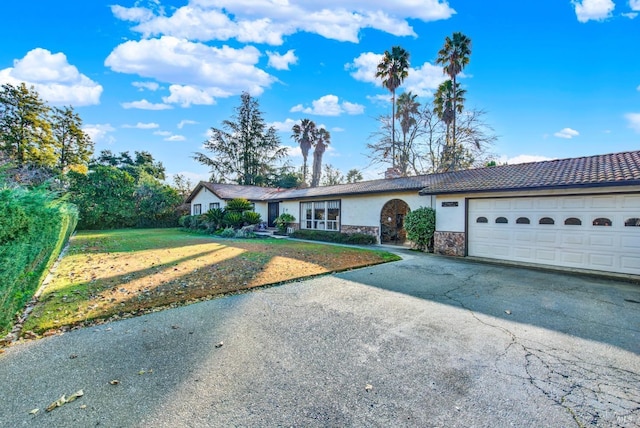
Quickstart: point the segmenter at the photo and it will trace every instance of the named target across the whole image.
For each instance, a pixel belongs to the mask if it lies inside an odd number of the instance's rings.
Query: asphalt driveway
[[[12,346],[0,355],[0,426],[85,427],[174,426],[364,426],[519,427],[640,426],[640,286],[635,284],[486,264],[403,251],[404,261],[309,280],[219,299]],[[44,409],[63,394],[68,396],[82,388],[85,395],[48,413]]]

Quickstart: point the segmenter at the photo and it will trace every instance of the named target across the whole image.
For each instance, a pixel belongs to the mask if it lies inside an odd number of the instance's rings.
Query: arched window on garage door
[[[565,225],[582,225],[582,223],[580,219],[573,217],[569,217],[571,218],[567,218],[564,222]]]
[[[530,224],[530,222],[529,218],[525,217],[520,217],[516,220],[516,224]]]
[[[503,217],[498,217],[497,219],[496,217],[495,223],[500,224],[507,224],[508,222],[507,218]]]
[[[476,223],[488,223],[488,219],[485,217],[481,216],[476,219]]]
[[[555,223],[554,219],[549,217],[544,217],[539,220],[539,224],[542,225],[554,225]]]
[[[640,218],[630,218],[625,221],[625,226],[628,227],[640,227]]]
[[[593,226],[612,226],[612,222],[610,219],[606,218],[597,218],[593,220]]]

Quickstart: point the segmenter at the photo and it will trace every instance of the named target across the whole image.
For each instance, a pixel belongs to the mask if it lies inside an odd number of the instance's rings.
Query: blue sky
[[[74,105],[99,150],[125,151],[148,150],[164,164],[169,174],[183,173],[195,181],[208,178],[208,169],[191,159],[193,152],[201,151],[208,129],[231,117],[243,90],[257,97],[267,122],[280,129],[283,145],[291,146],[290,163],[298,167],[303,161],[290,136],[293,123],[307,117],[331,130],[332,142],[324,160],[344,172],[358,167],[368,179],[380,178],[381,167],[369,167],[366,145],[377,126],[376,116],[390,112],[390,95],[373,76],[381,54],[396,44],[410,52],[410,75],[399,92],[411,90],[427,103],[444,76],[434,61],[445,37],[459,30],[472,39],[472,57],[460,80],[467,93],[467,106],[487,111],[485,118],[499,138],[491,150],[499,160],[511,162],[572,157],[640,149],[640,0],[539,0],[535,1],[409,0],[208,0],[92,1],[5,0],[2,5],[4,19],[0,31],[0,83],[31,84],[50,105]]]

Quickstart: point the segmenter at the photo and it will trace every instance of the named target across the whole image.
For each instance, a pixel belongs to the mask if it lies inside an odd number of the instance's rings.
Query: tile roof
[[[549,188],[594,187],[608,185],[640,185],[640,151],[611,154],[490,167],[392,179],[381,179],[348,184],[295,189],[286,189],[200,182],[185,202],[189,203],[204,186],[222,199],[245,198],[251,201],[271,201],[379,193],[386,193],[402,191],[416,191],[423,195],[430,194],[464,193],[500,191],[531,190]]]
[[[483,168],[435,174],[432,181],[420,191],[420,194],[468,193],[472,192],[530,190],[549,188],[571,188],[625,185],[640,185],[640,151],[633,151],[620,153],[519,164]]]

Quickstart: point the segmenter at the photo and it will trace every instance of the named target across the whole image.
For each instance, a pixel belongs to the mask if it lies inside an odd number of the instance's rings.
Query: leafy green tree
[[[354,183],[359,182],[363,180],[363,176],[361,172],[357,169],[352,169],[348,171],[346,178],[346,182],[349,183]]]
[[[404,221],[404,226],[407,233],[407,237],[412,243],[415,248],[423,251],[426,249],[432,250],[433,246],[433,237],[435,230],[435,210],[428,207],[421,207],[406,214]]]
[[[459,32],[454,32],[451,37],[447,36],[443,47],[439,50],[437,58],[435,62],[443,66],[443,73],[448,75],[451,80],[453,88],[458,88],[456,78],[470,62],[471,48],[471,39]],[[451,145],[454,152],[456,151],[457,137],[456,125],[457,105],[456,97],[453,97],[452,104],[452,114]]]
[[[176,208],[183,200],[175,188],[162,183],[154,177],[146,172],[142,172],[138,180],[133,196],[135,203],[135,211],[136,227],[169,227],[176,226],[179,215]]]
[[[86,173],[88,164],[93,153],[94,145],[90,137],[82,129],[82,119],[70,106],[61,108],[54,107],[52,113],[52,123],[53,137],[55,141],[56,169],[59,173],[64,173],[73,168]]]
[[[303,182],[306,183],[307,177],[307,162],[309,151],[315,144],[318,129],[313,121],[309,119],[302,119],[300,124],[294,125],[292,129],[293,133],[291,137],[299,144],[303,158]]]
[[[211,137],[203,144],[206,150],[214,154],[212,158],[203,153],[195,153],[193,157],[198,162],[211,168],[212,175],[220,177],[231,177],[236,183],[244,185],[256,185],[267,182],[264,178],[268,171],[275,163],[286,155],[287,149],[280,146],[280,140],[274,127],[267,127],[257,100],[253,98],[247,93],[242,93],[241,98],[241,105],[237,107],[235,115],[229,120],[224,120],[222,129],[211,128]]]
[[[0,91],[0,150],[19,167],[23,167],[29,165],[37,167],[53,168],[56,162],[55,151],[55,141],[52,135],[51,123],[48,117],[50,109],[33,88],[30,89],[23,83],[17,87],[9,84],[2,84]]]
[[[192,191],[194,186],[190,179],[186,178],[183,174],[175,174],[173,177],[173,186],[176,190],[182,199],[182,201],[185,201]]]
[[[393,46],[390,52],[386,50],[383,57],[377,68],[376,77],[382,79],[382,85],[390,91],[392,95],[392,130],[391,134],[392,158],[393,166],[395,169],[395,111],[396,101],[395,94],[396,90],[408,76],[409,62],[409,53],[400,46]]]
[[[330,132],[323,128],[320,128],[317,133],[317,138],[314,151],[313,168],[311,187],[316,187],[320,184],[320,180],[322,173],[322,159],[327,146],[330,144]]]
[[[400,169],[401,176],[407,176],[414,138],[410,138],[410,134],[417,124],[418,120],[420,103],[416,101],[417,95],[410,92],[405,92],[398,97],[397,104],[397,111],[396,116],[400,121],[403,138],[402,144],[398,150],[396,166]]]
[[[461,89],[457,83],[455,92],[452,80],[447,80],[440,84],[437,91],[434,96],[434,112],[442,121],[446,125],[445,146],[442,151],[444,159],[441,163],[441,171],[455,170],[457,164],[455,155],[456,151],[456,145],[451,130],[451,126],[457,114],[461,114],[464,110],[464,106],[466,90]]]
[[[166,176],[166,172],[165,168],[161,162],[155,160],[150,152],[146,151],[134,151],[135,160],[129,152],[121,152],[118,156],[109,150],[102,150],[98,156],[91,161],[90,167],[93,165],[99,165],[112,166],[127,172],[137,180],[141,173],[146,173],[159,180],[164,180]]]
[[[78,206],[80,217],[78,224],[78,229],[107,229],[125,227],[133,227],[136,223],[136,206],[134,196],[136,187],[134,178],[128,173],[112,166],[98,165],[93,168],[86,174],[71,171],[67,174],[70,181],[69,193],[70,201]]]
[[[341,184],[345,183],[345,179],[341,171],[330,164],[324,164],[324,171],[322,181],[322,186],[327,186]]]

